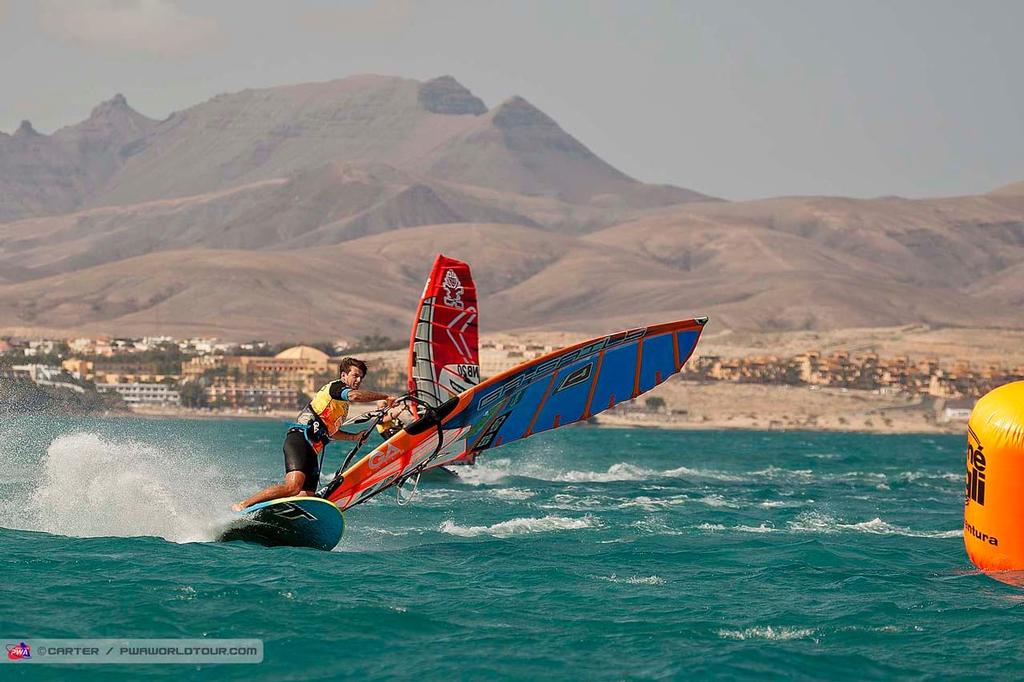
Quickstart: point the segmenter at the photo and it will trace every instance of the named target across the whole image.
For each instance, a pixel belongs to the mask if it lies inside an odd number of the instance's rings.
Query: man
[[[378,424],[376,428],[382,439],[386,441],[405,427],[406,421],[401,418],[403,415],[408,415],[407,419],[411,417],[407,406],[403,404],[399,404],[392,407],[386,412],[382,421]]]
[[[350,434],[339,430],[348,413],[350,403],[383,401],[383,405],[394,406],[395,399],[387,394],[359,389],[367,370],[366,363],[354,358],[343,358],[339,366],[339,378],[320,388],[287,432],[283,446],[286,472],[283,483],[270,486],[231,507],[235,511],[240,511],[254,504],[278,498],[314,494],[318,486],[320,473],[319,455],[331,440],[359,440],[359,434]]]

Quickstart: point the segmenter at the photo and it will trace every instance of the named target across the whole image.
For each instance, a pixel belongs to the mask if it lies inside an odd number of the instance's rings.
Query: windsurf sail
[[[411,334],[409,354],[409,390],[423,405],[434,408],[479,384],[480,378],[478,339],[479,326],[476,289],[467,263],[440,254],[434,263],[419,303]],[[422,409],[415,404],[410,407],[415,416],[420,416]]]
[[[320,494],[344,509],[365,501],[423,471],[459,460],[472,460],[479,452],[588,418],[654,388],[679,371],[691,355],[708,319],[703,317],[623,331],[569,346],[522,364],[485,381],[432,408],[423,410],[423,415],[342,472],[322,490]]]

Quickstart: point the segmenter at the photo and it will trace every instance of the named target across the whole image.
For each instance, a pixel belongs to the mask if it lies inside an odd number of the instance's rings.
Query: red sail
[[[419,399],[435,407],[477,385],[480,378],[478,336],[477,292],[467,263],[440,255],[435,261],[422,295],[411,334],[409,364],[409,389]]]

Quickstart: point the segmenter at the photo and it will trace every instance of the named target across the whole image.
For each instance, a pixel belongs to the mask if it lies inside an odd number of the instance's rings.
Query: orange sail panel
[[[708,318],[696,318],[623,331],[563,348],[508,370],[444,402],[433,413],[429,412],[355,463],[328,487],[327,498],[343,509],[366,500],[418,471],[476,457],[479,452],[584,419],[651,389],[679,371],[692,354]]]

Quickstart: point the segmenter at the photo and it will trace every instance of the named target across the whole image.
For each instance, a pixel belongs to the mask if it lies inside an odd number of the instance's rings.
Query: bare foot
[[[235,512],[241,512],[244,508],[242,504],[238,503],[232,505],[231,509]]]

